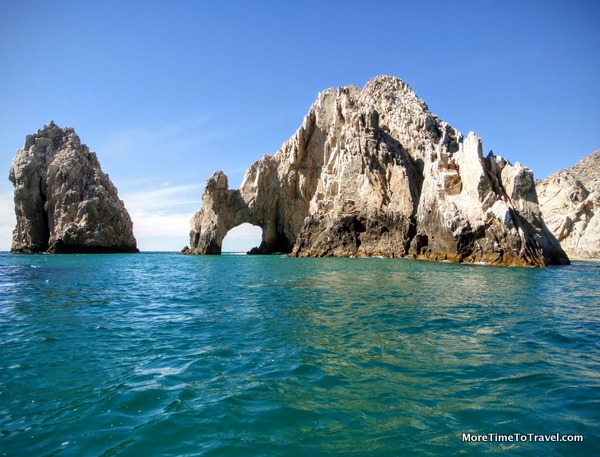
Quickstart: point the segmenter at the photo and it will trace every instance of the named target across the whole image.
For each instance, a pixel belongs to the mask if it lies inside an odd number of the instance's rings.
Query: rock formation
[[[571,168],[554,173],[545,179],[536,181],[541,211],[548,227],[560,242],[563,248],[569,256],[584,258],[600,258],[600,149],[584,158]]]
[[[433,114],[405,83],[395,77],[381,76],[370,80],[362,90],[354,86],[329,89],[319,94],[298,130],[274,156],[267,155],[250,166],[239,190],[229,190],[227,176],[217,171],[208,181],[202,198],[203,206],[191,221],[190,246],[182,252],[196,254],[218,254],[227,231],[245,221],[263,228],[262,253],[287,252],[294,256],[409,256],[426,259],[511,265],[543,265],[569,263],[556,238],[543,225],[531,171],[518,163],[513,166],[506,160],[493,154],[483,157],[481,140],[472,132],[466,137]]]
[[[12,252],[32,253],[39,252],[62,253],[138,252],[132,230],[132,222],[110,179],[101,169],[96,155],[83,144],[72,128],[60,128],[52,122],[32,135],[27,135],[24,147],[17,152],[8,177],[15,187],[15,208],[17,223],[13,233]]]

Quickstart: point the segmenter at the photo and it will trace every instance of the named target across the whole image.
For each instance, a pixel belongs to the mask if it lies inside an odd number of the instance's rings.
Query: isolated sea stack
[[[506,160],[491,153],[483,157],[481,140],[472,132],[466,137],[430,112],[426,104],[402,81],[394,77],[382,76],[370,80],[362,90],[353,85],[321,92],[297,132],[274,156],[267,155],[249,167],[239,190],[229,190],[227,176],[218,171],[208,180],[202,199],[203,206],[192,220],[190,246],[182,252],[196,254],[219,254],[226,231],[246,221],[263,229],[263,242],[256,251],[261,253],[284,252],[296,256],[414,257],[424,259],[525,266],[542,266],[568,263],[568,259],[555,238],[544,225],[538,204],[532,172],[518,163],[513,166]]]
[[[600,259],[600,149],[581,160],[573,167],[559,171],[542,180],[536,182],[542,214],[549,228],[560,242],[563,248],[569,256],[592,259]]]
[[[83,144],[72,128],[60,128],[51,121],[44,129],[27,136],[24,147],[17,152],[8,177],[15,187],[15,208],[17,223],[13,233],[12,252],[29,253],[45,252],[52,253],[101,253],[138,252],[132,230],[132,222],[109,177],[102,171],[96,155]]]

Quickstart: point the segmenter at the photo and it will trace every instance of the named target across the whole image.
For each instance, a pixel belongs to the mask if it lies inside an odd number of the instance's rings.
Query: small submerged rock
[[[102,171],[95,153],[89,151],[71,127],[61,128],[51,121],[44,129],[27,136],[24,147],[17,152],[8,176],[14,187],[14,198],[17,223],[14,231],[11,251],[21,253],[47,252],[52,253],[119,253],[138,252],[131,219],[123,203],[118,197],[117,190],[107,175]]]

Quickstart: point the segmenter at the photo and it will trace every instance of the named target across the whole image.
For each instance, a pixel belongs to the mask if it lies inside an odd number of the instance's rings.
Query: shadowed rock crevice
[[[14,186],[15,208],[17,223],[13,233],[12,252],[31,253],[41,252],[62,253],[138,252],[132,230],[132,223],[123,203],[118,197],[116,189],[106,174],[102,172],[95,154],[82,144],[72,128],[61,129],[52,122],[32,135],[27,135],[24,147],[17,152],[8,177]]]
[[[257,252],[288,252],[294,256],[386,256],[530,266],[569,263],[556,238],[546,228],[541,218],[531,171],[519,164],[512,165],[504,159],[491,153],[484,160],[481,141],[473,132],[466,137],[433,114],[405,83],[395,77],[379,76],[368,82],[362,90],[354,86],[326,90],[319,95],[297,132],[274,156],[265,156],[250,166],[239,190],[228,190],[226,176],[219,171],[208,180],[201,210],[193,217],[188,254],[218,253],[223,238],[228,229],[243,222],[250,222],[263,228],[263,242]]]

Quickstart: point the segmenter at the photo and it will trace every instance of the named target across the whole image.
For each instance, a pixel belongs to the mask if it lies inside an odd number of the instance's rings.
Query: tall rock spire
[[[61,129],[51,121],[44,129],[27,136],[24,147],[17,152],[8,176],[15,188],[14,195],[17,224],[13,233],[12,252],[32,253],[36,252],[71,253],[137,252],[136,241],[133,235],[133,224],[109,177],[102,171],[95,153],[89,151],[72,128]]]

